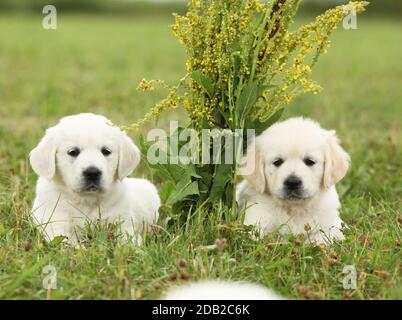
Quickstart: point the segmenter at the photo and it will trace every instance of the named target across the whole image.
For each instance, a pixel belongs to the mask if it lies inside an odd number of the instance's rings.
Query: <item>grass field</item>
[[[160,222],[163,227],[157,235],[149,236],[142,247],[126,244],[102,228],[95,230],[83,249],[74,249],[63,244],[44,244],[30,221],[30,208],[34,193],[35,176],[27,161],[29,152],[36,144],[46,129],[64,115],[87,111],[104,114],[118,124],[129,124],[142,116],[163,93],[144,94],[134,90],[141,78],[161,78],[172,84],[184,74],[185,53],[166,26],[173,21],[169,16],[148,16],[75,15],[59,16],[58,31],[44,31],[41,26],[41,15],[0,14],[0,298],[23,299],[146,299],[159,297],[168,287],[191,279],[212,278],[247,280],[264,284],[291,298],[314,299],[402,299],[401,265],[401,173],[402,65],[401,60],[402,20],[379,18],[369,13],[359,19],[359,29],[350,31],[339,29],[333,37],[333,46],[314,71],[315,77],[325,89],[320,95],[303,97],[292,104],[283,116],[304,115],[317,119],[325,127],[336,129],[346,150],[352,155],[352,167],[347,176],[338,186],[343,205],[341,215],[350,228],[346,231],[347,239],[331,248],[313,247],[290,238],[280,243],[273,235],[257,242],[249,238],[239,226],[222,224],[215,219],[217,212],[205,213],[203,224],[196,219],[183,226],[174,223],[165,225],[167,216],[161,216]],[[58,273],[58,289],[49,292],[42,287],[42,268],[48,264],[54,265]],[[347,265],[354,265],[358,271],[357,290],[344,290],[341,282],[343,268]],[[164,127],[171,118],[184,119],[182,111],[174,111],[161,118],[158,125]],[[150,177],[149,171],[142,167],[133,175]],[[207,247],[223,237],[227,243],[215,248]],[[186,266],[179,267],[179,259],[186,260]],[[144,132],[156,124],[149,123]]]

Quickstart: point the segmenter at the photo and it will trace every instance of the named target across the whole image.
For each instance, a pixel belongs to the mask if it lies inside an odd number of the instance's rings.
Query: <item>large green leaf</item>
[[[223,112],[220,108],[217,108],[213,110],[213,116],[217,125],[218,126],[222,128],[223,128],[228,125],[229,125],[228,116],[228,115]]]
[[[175,181],[177,181],[181,180],[183,176],[193,177],[198,178],[202,178],[196,173],[194,164],[185,164],[187,165],[181,164],[165,164],[164,167],[166,167],[169,172]]]
[[[201,179],[199,179],[199,190],[200,194],[207,194],[209,191],[211,187],[213,180],[214,166],[210,164],[204,164],[206,165],[201,165],[197,167],[197,172],[201,177]]]
[[[201,121],[201,128],[204,129],[210,129],[210,125],[206,116],[204,116]]]
[[[67,237],[63,236],[58,236],[54,237],[50,243],[51,246],[58,246],[65,240],[63,239],[67,239]]]
[[[174,183],[169,181],[170,182],[166,182],[162,183],[159,189],[159,193],[162,203],[165,203],[171,194],[175,186],[175,184]]]
[[[255,131],[255,135],[257,136],[259,135],[268,128],[280,119],[285,109],[281,108],[274,112],[269,114],[263,122],[259,119],[253,119],[249,118],[246,120],[245,127],[247,129],[254,129]],[[243,140],[243,150],[246,151],[247,147],[247,143],[248,141],[246,136],[245,135],[246,130],[244,133]]]
[[[172,181],[176,183],[184,176],[187,176],[197,178],[201,178],[201,176],[196,173],[196,169],[194,163],[184,164],[181,163],[175,164],[168,163],[164,164],[151,164],[146,161],[146,156],[151,143],[145,141],[145,138],[140,134],[140,142],[139,147],[142,154],[142,157],[146,162],[149,167],[155,170],[158,175],[163,179]],[[166,159],[170,162],[169,153],[160,149],[160,152],[164,152],[166,155]],[[179,147],[181,147],[180,143],[182,144],[185,142],[179,142]],[[170,136],[168,140],[169,143]]]
[[[206,75],[202,74],[202,72],[198,70],[194,70],[191,75],[193,80],[204,89],[204,90],[208,95],[211,98],[213,95],[215,90],[215,86],[212,80]]]
[[[241,93],[237,101],[237,108],[240,119],[245,119],[252,108],[256,104],[259,94],[259,88],[257,83],[255,82],[249,82],[244,88]]]
[[[215,201],[221,199],[223,194],[225,190],[225,187],[227,184],[231,179],[231,173],[232,165],[230,164],[217,164],[215,173],[213,177],[213,182],[210,193],[211,199],[213,201]]]
[[[169,198],[167,199],[166,204],[171,205],[177,202],[182,200],[186,197],[190,195],[199,195],[198,184],[196,181],[191,181],[191,179],[188,175],[184,175],[182,178],[173,189],[170,194]]]
[[[277,110],[268,117],[264,119],[264,118],[261,120],[257,120],[255,124],[255,128],[256,132],[257,135],[261,133],[266,129],[272,125],[280,119],[284,111],[284,108],[281,108]]]
[[[255,130],[255,134],[257,135],[261,134],[261,133],[280,119],[285,109],[281,108],[270,114],[262,121],[259,119],[250,119],[252,118],[247,119],[245,127],[248,129],[253,129]]]
[[[275,88],[278,86],[276,85],[271,84],[269,85],[263,85],[259,87],[259,96],[265,100],[267,100],[267,98],[263,95],[265,91],[269,89]]]
[[[234,39],[230,45],[232,52],[236,52],[240,53],[242,52],[242,48],[239,43],[235,40]]]

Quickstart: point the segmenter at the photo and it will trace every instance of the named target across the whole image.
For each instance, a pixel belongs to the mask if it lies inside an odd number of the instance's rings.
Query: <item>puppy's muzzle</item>
[[[302,185],[302,180],[297,177],[293,175],[292,175],[288,177],[287,178],[284,182],[286,189],[292,191],[300,189]]]
[[[303,184],[301,179],[294,175],[291,175],[284,180],[284,189],[286,197],[286,198],[291,199],[302,199],[303,197]]]
[[[97,168],[93,166],[91,166],[84,170],[82,174],[83,174],[84,180],[84,191],[99,191],[100,189],[100,183],[102,175],[102,171]]]

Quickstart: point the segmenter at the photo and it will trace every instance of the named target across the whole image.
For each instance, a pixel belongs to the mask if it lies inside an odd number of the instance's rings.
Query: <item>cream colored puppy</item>
[[[79,237],[80,230],[87,221],[95,221],[99,219],[109,222],[120,222],[122,232],[136,237],[141,231],[143,224],[156,222],[158,218],[158,209],[160,205],[160,200],[155,186],[146,179],[126,178],[140,162],[140,152],[129,137],[118,128],[113,126],[105,117],[87,113],[62,118],[57,125],[48,129],[39,144],[32,151],[30,155],[30,162],[33,169],[39,176],[36,188],[36,197],[33,205],[32,212],[34,219],[44,232],[48,240],[52,240],[55,236],[66,236],[70,243],[76,244]]]
[[[164,300],[281,300],[285,299],[269,289],[260,285],[246,282],[216,281],[203,281],[173,288],[168,291],[163,297]]]
[[[245,219],[244,223],[248,225],[257,225],[262,235],[277,229],[283,234],[289,232],[296,234],[306,234],[310,240],[320,243],[344,238],[341,230],[342,222],[338,211],[340,204],[335,186],[345,175],[348,169],[350,159],[348,155],[341,147],[334,131],[328,131],[321,128],[318,123],[308,119],[300,118],[292,118],[286,121],[275,124],[260,135],[249,149],[245,158],[245,164],[255,163],[255,167],[251,174],[245,175],[245,180],[238,186],[237,197],[240,208],[246,208]]]

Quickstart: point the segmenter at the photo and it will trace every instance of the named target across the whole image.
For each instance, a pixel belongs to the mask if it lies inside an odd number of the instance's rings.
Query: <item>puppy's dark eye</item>
[[[108,156],[112,153],[111,152],[108,148],[104,147],[101,149],[102,154],[105,156]]]
[[[70,156],[75,158],[76,157],[80,154],[80,149],[78,148],[73,148],[71,149],[66,153]]]
[[[305,158],[304,161],[304,163],[308,166],[312,166],[315,164],[315,160],[314,162],[313,160],[309,158]]]
[[[283,159],[278,159],[274,161],[273,164],[274,166],[278,167],[282,165],[284,161]]]

